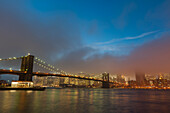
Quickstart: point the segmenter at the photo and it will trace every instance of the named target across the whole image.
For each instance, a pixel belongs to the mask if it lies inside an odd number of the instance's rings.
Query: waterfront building
[[[0,86],[7,86],[8,84],[6,80],[0,80]]]
[[[136,87],[137,86],[136,81],[132,80],[128,81],[129,86],[132,87]]]
[[[14,81],[14,79],[11,83],[11,87],[16,88],[26,88],[33,87],[33,85],[34,87],[33,82],[29,81]]]

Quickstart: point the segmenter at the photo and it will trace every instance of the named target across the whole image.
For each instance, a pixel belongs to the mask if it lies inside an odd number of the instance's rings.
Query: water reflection
[[[137,90],[115,89],[52,89],[54,90],[48,89],[50,90],[42,91],[7,91],[0,91],[0,113],[12,113],[10,112],[17,113],[57,113],[55,112],[62,113],[114,113],[112,112],[121,113],[126,113],[130,112],[131,113],[141,113],[144,111],[147,113],[167,112],[170,110],[169,105],[170,107],[170,92],[169,90],[163,91],[165,90]]]

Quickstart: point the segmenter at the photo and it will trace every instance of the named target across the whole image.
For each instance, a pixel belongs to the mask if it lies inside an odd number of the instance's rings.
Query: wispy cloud
[[[159,31],[159,30],[155,31],[154,31],[143,33],[137,36],[132,37],[128,37],[117,39],[113,39],[109,41],[96,43],[96,45],[100,45],[109,44],[120,41],[129,40],[131,40],[143,38],[146,36],[153,34]]]

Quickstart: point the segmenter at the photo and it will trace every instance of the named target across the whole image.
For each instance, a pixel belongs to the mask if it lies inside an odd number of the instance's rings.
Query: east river
[[[67,89],[48,89],[44,91],[0,91],[0,113],[170,113],[170,90],[145,90],[137,89],[139,90],[129,89],[69,89],[65,88]]]

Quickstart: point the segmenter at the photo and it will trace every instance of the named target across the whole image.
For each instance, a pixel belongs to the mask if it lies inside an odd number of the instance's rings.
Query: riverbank
[[[47,88],[42,87],[38,87],[24,88],[20,88],[6,87],[2,87],[1,86],[0,91],[3,90],[30,90],[39,91],[43,91]]]

